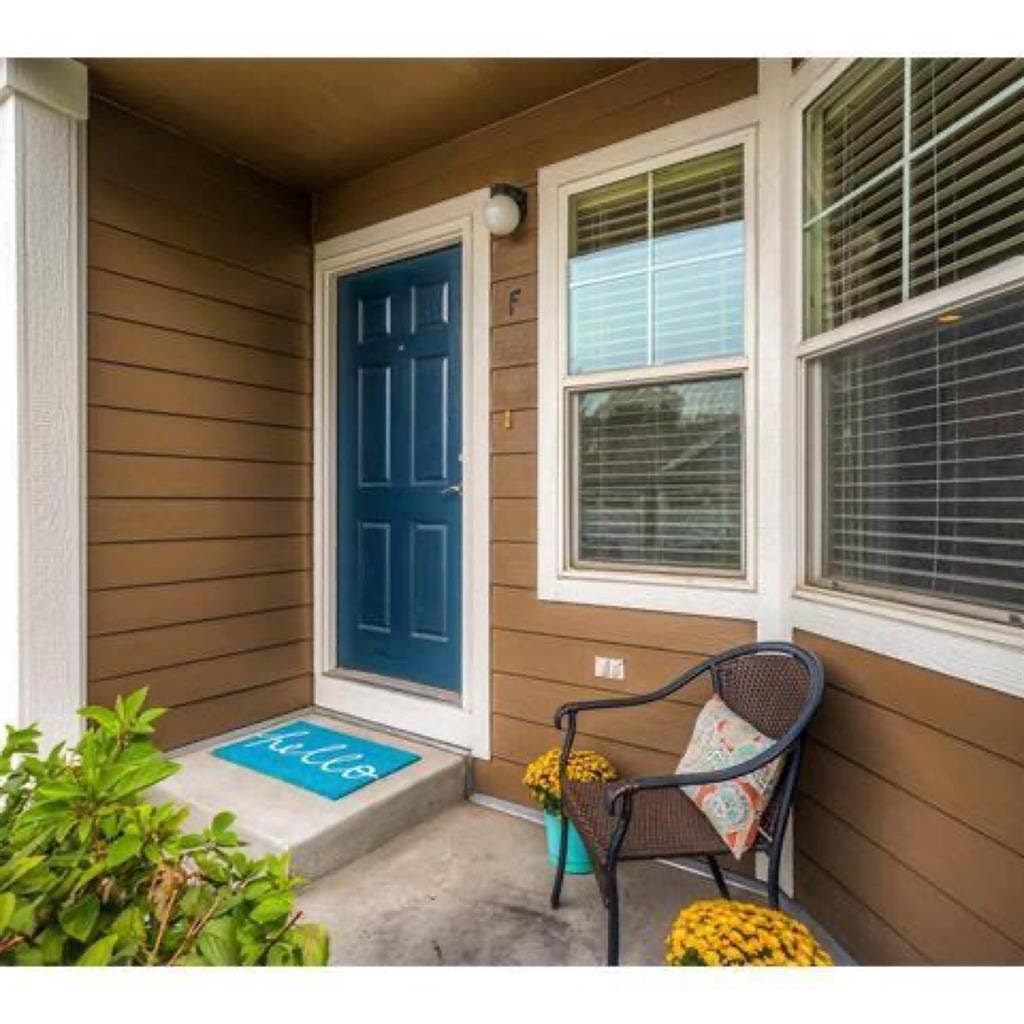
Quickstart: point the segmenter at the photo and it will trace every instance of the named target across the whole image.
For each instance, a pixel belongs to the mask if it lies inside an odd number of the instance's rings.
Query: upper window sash
[[[752,128],[727,133],[648,158],[566,182],[558,188],[558,377],[564,384],[579,385],[678,378],[745,368],[754,328],[754,245],[752,227],[754,211]],[[710,164],[735,151],[742,181],[741,217],[719,229],[719,235],[732,231],[732,239],[704,237],[708,250],[705,262],[721,269],[730,257],[739,256],[741,265],[729,268],[740,280],[735,318],[739,320],[739,329],[705,346],[706,351],[685,350],[686,337],[676,338],[675,352],[664,330],[659,335],[658,283],[701,261],[695,255],[668,250],[692,241],[686,232],[656,235],[659,218],[654,214],[659,187],[695,165]],[[633,275],[644,281],[639,301],[645,312],[629,359],[602,361],[598,358],[574,358],[574,313],[579,321],[587,314],[586,291],[599,282],[622,289]],[[579,251],[580,235],[574,222],[574,212],[597,192],[626,191],[630,182],[642,198],[644,238],[634,251],[622,254],[626,265],[599,269],[591,253]],[[618,261],[613,248],[608,248],[609,262]]]
[[[574,194],[569,200],[568,303],[569,371],[575,375],[609,370],[681,363],[742,352],[745,235],[743,146],[734,146]]]
[[[1024,186],[1021,160],[1013,157],[1024,140],[1024,60],[854,60],[805,107],[803,124],[804,184],[802,226],[804,261],[804,336],[810,338],[972,276],[1024,250]]]

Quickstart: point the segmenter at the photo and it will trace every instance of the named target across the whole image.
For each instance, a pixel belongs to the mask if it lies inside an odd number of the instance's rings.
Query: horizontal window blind
[[[942,132],[949,133],[911,162],[909,294],[916,295],[956,281],[1024,250],[1024,90],[1006,94],[1007,87],[1024,81],[1024,60],[915,60],[915,134],[930,139]],[[958,127],[955,118],[991,102],[985,115]]]
[[[837,352],[822,358],[824,431],[822,572],[824,581],[836,586],[896,589],[925,603],[968,602],[1002,618],[1024,611],[1024,288],[935,318]]]
[[[1024,250],[1024,59],[857,60],[808,110],[805,116],[804,216],[805,334],[814,335],[978,272]]]
[[[742,147],[736,147],[577,194],[570,202],[569,299],[570,370],[574,373],[667,364],[740,352],[743,348],[744,243]]]
[[[582,392],[575,396],[575,434],[576,554],[578,562],[736,573],[742,571],[742,380],[738,376],[719,379],[620,387]]]

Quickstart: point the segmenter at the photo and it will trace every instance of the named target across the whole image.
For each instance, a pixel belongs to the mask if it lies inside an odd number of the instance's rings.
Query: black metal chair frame
[[[604,800],[606,813],[615,818],[606,863],[597,865],[599,889],[608,915],[607,961],[611,967],[619,962],[619,907],[617,875],[619,856],[629,828],[635,795],[644,791],[719,783],[746,775],[785,755],[789,755],[769,807],[777,801],[770,834],[762,830],[754,849],[769,854],[767,892],[770,907],[779,906],[779,877],[782,849],[802,756],[804,734],[824,695],[824,673],[818,656],[795,645],[782,642],[758,642],[727,650],[702,662],[655,691],[634,696],[568,703],[558,708],[553,721],[559,731],[568,720],[558,766],[563,797],[558,861],[551,897],[552,909],[559,907],[567,854],[568,822],[564,804],[567,767],[577,728],[577,717],[581,712],[632,707],[654,702],[669,696],[706,673],[710,673],[714,692],[723,697],[719,669],[731,661],[748,655],[779,654],[793,657],[807,673],[809,687],[803,708],[786,731],[760,754],[740,764],[716,771],[621,780],[608,786]],[[714,853],[691,855],[705,856],[718,890],[724,899],[732,898]],[[597,850],[590,850],[592,856],[597,858]]]

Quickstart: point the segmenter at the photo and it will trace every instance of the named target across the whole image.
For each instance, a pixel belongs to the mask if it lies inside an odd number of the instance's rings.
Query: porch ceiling
[[[92,90],[263,170],[277,180],[308,189],[318,189],[494,122],[622,70],[635,61],[618,59],[88,59]]]

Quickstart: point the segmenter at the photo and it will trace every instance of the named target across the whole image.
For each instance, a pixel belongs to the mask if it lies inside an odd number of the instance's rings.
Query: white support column
[[[758,640],[792,640],[791,599],[796,580],[795,533],[797,495],[795,445],[797,419],[794,340],[788,320],[786,297],[794,284],[784,251],[788,235],[784,227],[789,214],[787,181],[795,169],[787,166],[786,123],[791,87],[791,68],[789,59],[763,59],[759,61],[759,124],[757,176],[758,300],[757,366],[758,408],[758,539],[759,589]],[[782,890],[793,895],[792,818],[784,842],[780,878]],[[757,877],[767,878],[767,859],[757,855]]]
[[[86,67],[72,60],[0,59],[0,481],[0,722],[40,723],[47,743],[78,735],[77,711],[85,696],[85,467],[84,150],[88,97]]]

